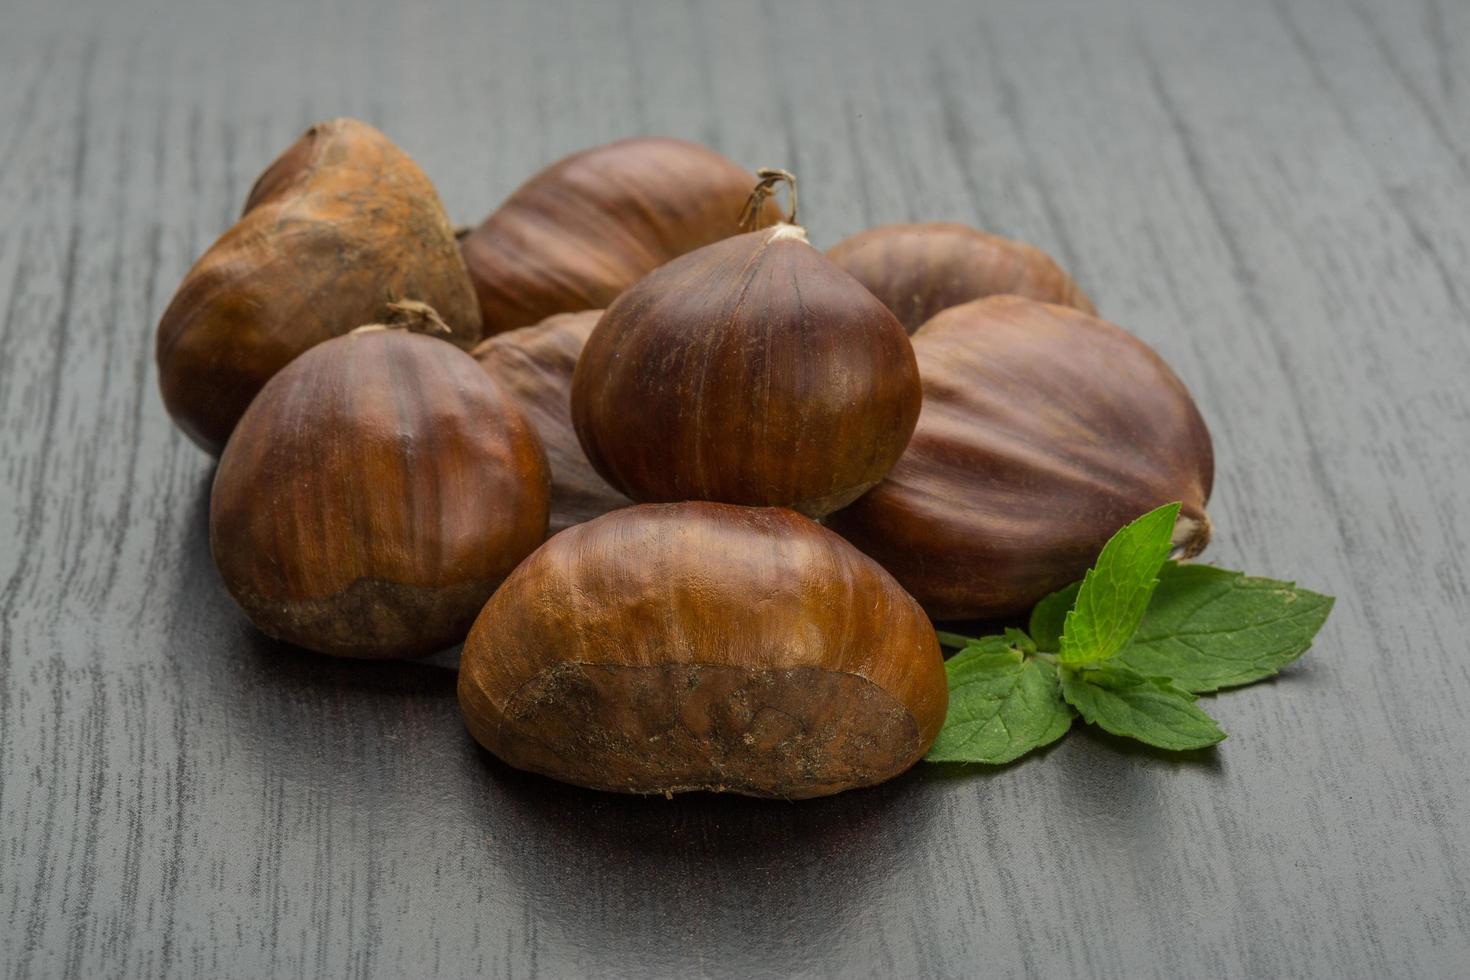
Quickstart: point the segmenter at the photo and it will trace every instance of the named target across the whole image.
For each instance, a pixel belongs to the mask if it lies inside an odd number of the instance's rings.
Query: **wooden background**
[[[1011,2],[525,3],[379,1],[326,4],[6,1],[0,32],[0,976],[799,976],[1452,977],[1470,971],[1470,579],[1470,4],[1457,0],[1015,0]],[[375,665],[331,662],[266,642],[245,625],[216,581],[204,524],[211,463],[168,424],[156,388],[151,335],[184,269],[234,217],[256,172],[315,118],[357,115],[383,127],[433,175],[455,220],[477,221],[533,169],[569,151],[626,134],[667,133],[706,141],[747,165],[786,165],[801,175],[804,218],[821,244],[878,221],[952,218],[1040,243],[1074,271],[1108,316],[1155,344],[1196,392],[1218,446],[1214,561],[1337,594],[1338,606],[1311,655],[1278,681],[1208,702],[1233,737],[1198,761],[1176,761],[1077,733],[1046,754],[998,771],[919,771],[876,790],[796,806],[714,798],[636,800],[585,793],[510,772],[479,753],[460,726],[452,661]]]

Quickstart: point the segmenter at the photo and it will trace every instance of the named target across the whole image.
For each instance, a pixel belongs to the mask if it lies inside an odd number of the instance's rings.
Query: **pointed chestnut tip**
[[[769,238],[769,242],[774,242],[786,239],[794,239],[810,245],[805,228],[799,225],[783,222],[773,226]]]
[[[1212,524],[1208,516],[1204,511],[1200,511],[1198,518],[1181,514],[1176,523],[1172,539],[1173,548],[1170,557],[1176,560],[1193,558],[1202,552],[1209,544],[1212,534]]]

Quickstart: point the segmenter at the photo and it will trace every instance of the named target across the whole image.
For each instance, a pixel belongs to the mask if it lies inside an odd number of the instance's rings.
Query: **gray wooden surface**
[[[1470,5],[1461,0],[1017,0],[1007,3],[491,3],[411,0],[324,4],[4,1],[0,34],[0,976],[761,976],[1448,977],[1470,974],[1470,576]],[[156,390],[151,343],[156,318],[191,260],[233,219],[256,172],[314,118],[359,115],[384,128],[436,178],[454,219],[476,221],[530,171],[570,150],[631,133],[669,133],[706,141],[746,164],[794,168],[811,234],[825,244],[873,222],[950,218],[1036,241],[1059,256],[1111,317],[1155,344],[1195,391],[1217,439],[1214,561],[1336,593],[1338,608],[1308,659],[1278,680],[1209,703],[1233,737],[1200,761],[1176,762],[1077,733],[1047,754],[996,772],[919,771],[876,790],[795,806],[711,798],[649,801],[597,796],[510,772],[480,754],[460,727],[451,659],[379,666],[330,662],[264,642],[237,615],[212,572],[204,519],[211,463],[168,424]]]

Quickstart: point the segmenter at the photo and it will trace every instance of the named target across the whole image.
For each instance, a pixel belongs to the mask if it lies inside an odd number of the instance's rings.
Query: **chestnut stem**
[[[772,197],[778,184],[785,183],[788,189],[788,207],[783,222],[796,225],[797,217],[797,183],[794,174],[783,169],[764,167],[757,170],[758,181],[747,200],[740,222],[740,228],[748,230],[756,230],[759,226],[760,213],[767,198]]]

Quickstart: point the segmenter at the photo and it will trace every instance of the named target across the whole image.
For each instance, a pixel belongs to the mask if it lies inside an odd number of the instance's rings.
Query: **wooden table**
[[[0,24],[0,976],[199,976],[1450,977],[1470,972],[1470,381],[1470,6],[1460,0],[1019,0],[1006,3],[490,3],[395,0],[328,4],[9,1]],[[1277,681],[1209,702],[1233,737],[1203,761],[1179,762],[1084,733],[1014,767],[952,775],[924,767],[882,788],[795,806],[720,798],[632,799],[586,793],[508,771],[479,752],[460,726],[452,663],[336,663],[262,640],[238,615],[212,571],[204,519],[212,464],[168,423],[156,389],[152,330],[183,270],[234,218],[257,171],[312,120],[342,113],[383,127],[433,175],[455,220],[477,221],[527,174],[568,151],[631,133],[669,133],[703,140],[748,165],[786,165],[801,175],[804,218],[822,244],[875,222],[951,218],[1036,242],[1059,256],[1112,318],[1155,345],[1194,390],[1217,439],[1214,561],[1335,593],[1340,602],[1311,654]]]

